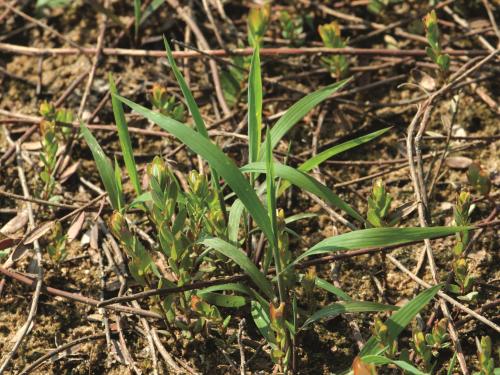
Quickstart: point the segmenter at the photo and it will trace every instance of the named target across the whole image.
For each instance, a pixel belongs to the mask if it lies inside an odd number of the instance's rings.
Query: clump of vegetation
[[[248,85],[248,126],[249,164],[239,168],[210,140],[196,104],[166,44],[168,57],[196,125],[195,130],[164,114],[150,110],[119,96],[112,84],[113,103],[126,169],[135,187],[136,198],[128,204],[123,193],[120,166],[116,161],[114,168],[88,129],[82,125],[82,133],[92,151],[115,212],[109,224],[129,256],[129,269],[137,282],[145,287],[183,285],[223,275],[238,266],[252,281],[252,285],[237,283],[222,284],[215,288],[177,293],[152,301],[160,306],[170,327],[180,330],[190,337],[198,332],[210,333],[208,324],[223,330],[229,323],[229,317],[224,318],[218,307],[238,308],[250,302],[252,317],[270,348],[270,357],[276,365],[276,370],[286,372],[290,370],[297,335],[319,320],[345,312],[391,311],[397,307],[368,301],[355,301],[340,290],[317,278],[312,270],[298,277],[295,269],[305,257],[332,252],[340,246],[345,249],[387,245],[456,232],[456,228],[374,228],[355,231],[326,239],[297,257],[290,249],[285,211],[277,207],[279,194],[291,185],[279,185],[277,178],[281,178],[321,197],[363,224],[367,223],[361,215],[329,189],[305,173],[339,150],[346,150],[373,139],[387,130],[379,131],[335,147],[310,159],[297,169],[277,162],[273,156],[273,149],[279,140],[313,107],[343,86],[343,82],[322,89],[305,97],[291,107],[271,129],[267,128],[266,139],[262,142],[262,93],[258,47],[252,57]],[[123,112],[122,103],[174,135],[206,160],[212,172],[210,178],[194,170],[187,175],[188,190],[181,189],[173,173],[162,158],[156,157],[146,170],[147,188],[144,192],[138,183],[138,174]],[[344,300],[316,310],[310,307],[309,314],[298,308],[297,287],[304,286],[309,297],[314,284],[338,295]],[[132,207],[143,210],[154,229],[156,247],[148,249],[130,227],[127,211]],[[395,339],[413,316],[405,316],[400,326],[380,325],[373,342],[373,348],[366,346],[365,356],[373,355],[379,345],[395,344]],[[377,226],[386,218],[391,199],[379,182],[370,201],[370,217]],[[250,240],[257,230],[265,237],[263,258],[256,265],[241,248],[252,248]],[[423,297],[410,302],[408,308],[416,312],[423,308],[440,287],[425,291]],[[163,259],[168,269],[167,274],[156,265],[156,259]],[[236,199],[231,203],[223,199],[228,190]],[[225,180],[227,190],[224,194],[218,179],[219,175]],[[266,179],[260,189],[256,182],[261,175]],[[386,354],[393,357],[396,349],[386,349]],[[271,265],[276,276],[270,280]]]
[[[489,1],[456,2],[446,7],[433,0],[421,3],[392,0],[322,3],[149,0],[126,2],[39,0],[27,7],[13,2],[0,12],[3,50],[0,82],[18,103],[2,96],[0,147],[9,150],[0,157],[0,197],[5,204],[0,211],[0,246],[1,299],[25,283],[24,295],[34,292],[27,322],[15,333],[8,318],[0,326],[11,337],[0,341],[0,371],[31,373],[43,365],[48,372],[112,372],[126,367],[137,373],[190,372],[298,374],[309,371],[352,373],[362,375],[388,372],[421,375],[461,372],[476,375],[496,375],[494,342],[486,335],[499,329],[494,320],[496,270],[493,243],[484,238],[496,230],[497,194],[492,161],[482,157],[495,149],[488,111],[496,112],[491,99],[494,55],[482,58],[497,30]],[[42,340],[26,340],[30,331],[51,338],[63,328],[64,344],[39,357]],[[69,108],[80,102],[78,119],[68,110],[43,101],[36,119],[28,105],[36,86],[37,98],[48,98]],[[442,118],[446,136],[436,118],[444,103],[460,89],[465,100]],[[404,81],[423,67],[438,77],[423,76],[419,83],[426,95],[417,96]],[[84,351],[86,346],[99,349],[88,361],[56,363],[67,352]],[[167,64],[157,50],[165,29],[186,50],[173,53],[164,36]],[[128,80],[132,71],[132,101],[119,94],[112,73]],[[381,124],[410,123],[415,103],[418,107],[408,138],[401,143],[406,127],[381,128]],[[47,304],[40,292],[84,302],[73,307],[57,299]],[[444,47],[450,39],[459,74],[450,74],[450,59]],[[79,78],[69,84],[61,63],[78,69]],[[18,311],[27,301],[8,295],[8,310]],[[192,93],[177,64],[182,60],[194,87]],[[462,22],[471,10],[482,19],[480,24]],[[101,27],[95,48],[96,32],[82,33],[81,25]],[[135,64],[152,62],[158,56],[160,65],[134,70]],[[457,171],[467,169],[467,185],[456,182]],[[166,65],[179,85],[173,89],[171,78],[159,70]],[[53,324],[52,316],[84,317]],[[192,43],[209,50],[184,53]],[[38,67],[25,64],[32,57],[14,55],[38,56]],[[482,337],[471,327],[470,317],[477,320]],[[29,43],[29,47],[15,46],[14,36]],[[101,74],[109,68],[109,90]],[[23,13],[34,11],[44,25]],[[469,108],[453,121],[464,102]],[[64,222],[77,214],[66,232]],[[261,53],[266,55],[265,70],[261,70]],[[487,103],[477,111],[475,99]],[[78,63],[88,55],[91,65]],[[341,160],[328,160],[349,151]],[[21,255],[37,256],[20,262]],[[59,70],[46,75],[47,66]],[[18,201],[18,213],[9,201]],[[390,135],[383,147],[377,142]],[[428,242],[439,237],[438,247]],[[90,323],[92,334],[83,336]]]

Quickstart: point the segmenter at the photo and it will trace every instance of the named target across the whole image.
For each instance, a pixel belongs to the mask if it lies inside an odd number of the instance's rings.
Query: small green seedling
[[[472,291],[474,279],[470,273],[467,259],[464,252],[469,242],[469,231],[458,232],[456,236],[457,240],[453,250],[454,257],[453,264],[453,269],[455,281],[455,284],[450,284],[449,288],[453,292],[460,295],[458,298],[466,301],[472,302],[477,297],[477,292]],[[472,198],[468,192],[461,192],[458,197],[456,205],[454,209],[454,220],[457,226],[466,226],[470,225],[470,215],[472,204]]]
[[[270,326],[274,334],[271,342],[272,346],[271,355],[272,360],[280,367],[279,371],[283,371],[288,367],[288,363],[290,359],[290,352],[288,351],[289,345],[288,330],[285,324],[285,310],[286,306],[284,302],[282,302],[276,307],[271,301],[270,306],[270,310],[269,314],[271,323]]]
[[[389,358],[393,358],[396,356],[398,349],[398,344],[397,340],[391,339],[390,335],[390,331],[388,325],[382,321],[379,317],[376,317],[374,323],[372,330],[373,337],[374,337],[380,348],[384,348],[385,350],[384,354]]]
[[[61,262],[66,258],[67,254],[66,241],[67,243],[67,235],[63,233],[62,226],[60,222],[56,222],[53,227],[51,232],[47,239],[49,241],[47,246],[47,250],[49,255],[53,262],[57,264]]]
[[[428,56],[432,59],[432,61],[438,65],[442,73],[446,73],[449,68],[449,64],[450,60],[449,55],[442,53],[438,23],[436,12],[433,10],[425,16],[424,20],[424,24],[426,31],[426,36],[429,46],[426,47],[426,52]]]
[[[431,350],[427,344],[425,337],[423,332],[419,330],[414,330],[412,337],[412,341],[411,343],[413,348],[422,361],[423,366],[425,371],[430,371],[432,368],[432,354]]]
[[[225,334],[227,327],[230,322],[230,316],[223,318],[218,308],[217,307],[206,302],[196,295],[192,295],[190,303],[191,310],[198,315],[198,319],[195,319],[195,321],[193,329],[195,333],[204,332],[208,336],[211,327],[215,328],[221,335]]]
[[[287,11],[282,11],[279,15],[279,19],[283,38],[291,42],[291,44],[297,46],[301,46],[304,42],[304,34],[303,21],[302,17],[296,15],[294,16],[290,15]]]
[[[417,355],[421,358],[424,371],[431,372],[435,365],[433,358],[438,357],[440,350],[450,347],[449,336],[447,332],[447,327],[448,321],[444,318],[437,322],[436,322],[430,333],[424,335],[424,334],[417,325],[414,326],[412,336],[412,340],[411,344]]]
[[[339,24],[335,20],[333,22],[319,26],[318,31],[325,47],[330,48],[344,48],[347,46],[347,42],[342,38]],[[349,64],[347,57],[343,55],[331,55],[322,57],[322,61],[330,72],[339,80],[343,78],[348,74]]]
[[[68,127],[57,127],[55,123],[71,123],[73,118],[72,114],[69,110],[61,109],[56,110],[54,106],[44,100],[40,107],[40,113],[43,118],[40,124],[41,145],[42,149],[39,155],[41,161],[43,165],[43,169],[40,174],[40,178],[44,184],[40,196],[45,199],[51,199],[56,183],[55,175],[57,162],[57,155],[59,148],[59,141],[65,138],[70,130]]]
[[[378,14],[382,13],[389,4],[390,2],[390,0],[370,0],[369,4],[368,5],[368,10],[373,13]]]
[[[488,196],[490,192],[491,188],[491,181],[486,170],[483,169],[480,165],[476,163],[472,163],[468,169],[467,175],[468,181],[472,188],[474,190],[481,195]]]
[[[390,227],[395,225],[399,222],[400,216],[398,211],[390,212],[391,204],[393,199],[390,194],[386,190],[383,182],[381,179],[377,179],[374,183],[371,196],[368,199],[368,205],[367,220],[372,227]]]
[[[181,122],[185,121],[186,117],[186,111],[184,105],[181,103],[177,103],[175,96],[168,96],[166,88],[158,84],[154,84],[151,93],[151,103],[153,108],[162,114],[169,117]]]
[[[478,356],[480,369],[479,373],[475,374],[484,375],[494,375],[495,371],[494,362],[492,355],[492,341],[489,336],[485,336],[481,338],[478,352]]]
[[[129,264],[128,263],[130,273],[139,284],[144,286],[151,285],[153,271],[158,272],[152,258],[137,236],[131,232],[124,216],[119,212],[115,210],[109,221],[109,225],[115,237],[119,239],[122,245],[130,259]]]

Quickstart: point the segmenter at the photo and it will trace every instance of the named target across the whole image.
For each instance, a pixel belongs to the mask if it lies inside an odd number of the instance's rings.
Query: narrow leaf
[[[325,280],[318,277],[316,277],[315,281],[315,285],[320,288],[321,288],[333,294],[343,301],[353,301],[353,300],[349,295],[339,288],[336,287],[330,283]]]
[[[123,206],[123,197],[119,193],[114,176],[114,171],[111,163],[104,153],[97,141],[87,127],[81,122],[81,133],[85,139],[93,155],[95,162],[103,183],[112,205],[113,209],[118,210]]]
[[[140,20],[140,24],[144,23],[146,19],[154,13],[161,5],[165,3],[165,0],[153,0],[146,8],[142,14]]]
[[[308,172],[330,158],[336,155],[348,150],[356,147],[360,145],[368,142],[390,130],[392,128],[386,128],[357,138],[332,147],[320,153],[309,159],[300,165],[297,169],[303,172]],[[285,190],[291,185],[288,181],[283,183],[280,187],[279,191],[278,196],[282,195]]]
[[[318,320],[326,318],[330,318],[337,315],[344,313],[367,312],[388,311],[392,311],[397,310],[397,307],[389,305],[386,305],[374,302],[364,301],[348,301],[350,302],[338,303],[334,303],[323,308],[317,311],[311,316],[305,322],[302,327],[303,328],[312,323]]]
[[[109,74],[109,78],[110,90],[112,94],[112,104],[115,121],[117,128],[122,152],[126,169],[137,195],[141,195],[141,187],[133,152],[131,141],[125,116],[122,104],[114,95],[118,95],[117,89],[115,83],[111,74]]]
[[[141,18],[141,0],[134,0],[134,28],[135,36],[137,39],[138,35]]]
[[[253,162],[257,161],[260,150],[262,127],[262,86],[260,64],[259,49],[257,45],[253,52],[250,69],[248,85],[248,129],[249,151],[249,160]]]
[[[251,261],[242,250],[221,239],[215,238],[209,238],[201,241],[202,244],[215,250],[229,258],[241,267],[244,271],[268,298],[271,300],[275,297],[272,285],[271,283],[257,267]]]
[[[173,72],[180,87],[194,121],[197,131],[207,139],[209,138],[208,132],[198,106],[181,72],[177,66],[168,43],[164,35],[163,38],[168,60]],[[219,180],[219,174],[209,161],[211,172],[212,180],[217,192],[220,208],[226,217],[226,209]]]
[[[390,130],[392,128],[388,127],[374,132],[343,143],[332,147],[320,153],[309,159],[297,168],[301,171],[307,172],[309,171],[330,158],[338,154],[368,142],[376,138]]]
[[[198,106],[181,72],[176,63],[169,45],[165,37],[163,37],[168,61],[185,99],[190,112],[192,116],[195,123],[196,129],[204,136],[208,139],[208,132]]]
[[[269,344],[274,341],[271,335],[270,318],[266,309],[258,302],[252,299],[251,304],[251,314],[254,321],[259,331]]]
[[[210,304],[222,307],[235,308],[241,307],[245,305],[247,301],[244,297],[240,296],[230,295],[226,295],[218,293],[210,292],[204,292],[200,291],[196,294],[205,301]]]
[[[271,129],[271,147],[274,149],[279,142],[286,134],[295,125],[313,108],[318,104],[326,99],[345,85],[350,80],[348,79],[344,80],[320,89],[304,97],[290,107]],[[265,160],[265,155],[261,155],[260,160]]]
[[[227,283],[225,284],[214,285],[203,289],[199,289],[199,293],[204,293],[218,291],[234,291],[249,295],[251,296],[253,291],[246,286],[240,283]]]
[[[277,228],[276,205],[276,199],[274,179],[274,167],[272,151],[270,144],[269,137],[266,136],[266,187],[267,187],[266,191],[268,208],[268,212],[270,217],[271,224],[276,237],[277,235]],[[269,127],[268,130],[267,135],[269,135]],[[276,258],[275,261],[279,261]]]
[[[328,238],[320,242],[295,259],[294,264],[309,256],[343,250],[355,250],[363,248],[370,248],[383,247],[400,244],[449,235],[469,228],[467,227],[438,227],[420,228],[373,228],[355,231]]]
[[[231,243],[237,244],[238,240],[238,236],[241,217],[244,210],[244,206],[240,199],[234,201],[229,212],[228,225],[228,238]]]

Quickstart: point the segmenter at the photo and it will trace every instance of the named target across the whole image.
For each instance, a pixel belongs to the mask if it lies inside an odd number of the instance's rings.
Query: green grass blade
[[[330,158],[338,154],[368,142],[380,136],[392,128],[389,127],[357,138],[332,147],[320,153],[309,159],[300,165],[297,169],[303,172],[308,172]],[[285,190],[290,186],[290,182],[284,182],[280,187],[278,194],[278,196],[282,195]]]
[[[267,186],[266,192],[268,207],[268,211],[270,218],[271,224],[276,237],[277,234],[277,228],[276,205],[276,196],[274,178],[274,165],[273,160],[272,151],[270,147],[269,137],[266,137],[266,188]],[[269,127],[267,133],[269,135]]]
[[[248,129],[249,151],[249,160],[253,162],[257,161],[260,152],[260,148],[262,129],[262,87],[260,63],[259,50],[258,45],[254,50],[251,62],[248,85]]]
[[[344,313],[368,312],[389,311],[393,311],[398,309],[397,307],[390,305],[381,304],[376,302],[364,301],[348,301],[350,302],[338,303],[334,303],[327,306],[317,311],[306,320],[302,327],[303,328],[312,323],[321,319],[328,318]]]
[[[271,130],[271,146],[273,150],[278,143],[286,134],[294,126],[314,107],[340,89],[350,80],[346,79],[318,90],[304,97],[290,107],[286,112],[276,123]],[[265,155],[262,155],[259,160],[265,160]]]
[[[447,375],[451,375],[453,374],[457,359],[457,352],[455,351],[453,356],[449,364],[447,372]]]
[[[148,192],[143,193],[137,197],[128,205],[128,209],[139,208],[145,209],[145,207],[144,203],[152,201],[152,195],[150,191]]]
[[[280,301],[284,303],[285,296],[285,292],[281,272],[282,267],[279,250],[277,245],[278,231],[276,207],[276,195],[274,179],[274,167],[272,149],[271,149],[269,133],[269,128],[268,126],[266,137],[266,188],[267,186],[266,192],[268,208],[268,211],[275,240],[271,245],[272,249],[275,266],[278,274],[277,279]]]
[[[193,130],[181,123],[150,110],[122,97],[117,96],[117,98],[136,112],[175,136],[195,153],[201,155],[218,174],[223,177],[225,181],[242,202],[256,223],[264,233],[270,242],[274,241],[272,227],[266,210],[257,196],[255,192],[233,161],[224,154],[217,146],[197,132]]]
[[[390,342],[396,339],[399,335],[412,320],[434,297],[443,285],[437,285],[426,290],[421,293],[394,313],[384,322],[388,327],[388,341]],[[375,355],[380,353],[380,346],[376,339],[372,336],[365,345],[359,354],[361,357],[369,355]]]
[[[286,224],[290,224],[296,221],[315,217],[319,216],[318,214],[314,213],[310,213],[304,212],[306,213],[301,213],[293,215],[286,217],[285,222]]]
[[[246,255],[242,250],[219,238],[209,238],[201,241],[201,243],[231,259],[243,269],[244,271],[267,297],[272,301],[275,296],[271,282],[263,274]]]
[[[141,24],[155,12],[161,5],[165,3],[165,0],[153,0],[146,8],[142,14],[140,18],[140,24]]]
[[[122,152],[126,169],[138,197],[142,192],[142,191],[134,157],[129,133],[122,104],[116,97],[112,95],[112,104],[115,121],[117,128]],[[115,83],[111,74],[109,74],[110,92],[115,95],[118,95],[117,89]]]
[[[202,117],[198,106],[181,72],[178,68],[167,40],[164,35],[163,37],[164,43],[168,61],[185,99],[190,112],[193,118],[197,131],[208,139],[209,137],[205,123]],[[214,170],[209,162],[211,170],[212,180],[217,192],[220,207],[225,217],[226,217],[226,209],[219,180],[219,175],[215,169]]]
[[[97,168],[106,191],[108,194],[113,209],[117,210],[121,210],[124,201],[123,196],[119,194],[119,189],[116,184],[115,175],[111,161],[106,156],[104,152],[94,137],[85,124],[81,123],[81,133],[89,147],[96,163]]]
[[[393,364],[401,368],[406,373],[414,375],[429,375],[426,373],[421,371],[409,363],[401,360],[392,360],[384,356],[378,355],[369,355],[361,358],[362,361],[368,364],[380,365],[384,365]]]
[[[415,228],[373,228],[355,231],[328,238],[318,243],[294,260],[294,264],[309,256],[343,250],[355,250],[363,248],[370,248],[383,247],[434,238],[453,234],[469,227],[433,227],[423,228],[417,227]]]
[[[324,151],[309,159],[298,167],[299,171],[307,172],[316,167],[320,164],[332,157],[338,154],[368,142],[376,138],[385,133],[392,128],[388,127],[354,139],[332,147]]]
[[[233,291],[242,293],[247,295],[252,296],[252,291],[246,286],[240,283],[227,283],[225,284],[215,285],[202,289],[199,290],[199,293],[202,293],[218,291]]]
[[[134,0],[134,30],[136,39],[138,37],[139,29],[141,21],[141,0]]]
[[[364,218],[356,211],[328,188],[316,180],[304,173],[293,168],[274,161],[274,172],[276,176],[286,180],[304,190],[308,191],[324,200],[329,204],[342,210],[354,218],[364,223]],[[265,173],[267,172],[265,163],[261,162],[248,164],[240,169],[243,172],[254,172]]]
[[[336,287],[330,283],[325,280],[318,277],[316,277],[315,281],[315,285],[318,287],[323,289],[333,294],[343,301],[353,301],[353,300],[349,295],[339,288]]]
[[[255,324],[257,328],[262,335],[266,340],[267,343],[272,343],[275,341],[271,333],[272,332],[271,327],[270,318],[268,312],[264,306],[258,302],[252,299],[251,304],[251,314]]]
[[[233,203],[229,211],[228,226],[228,238],[231,243],[237,244],[240,224],[241,219],[244,210],[244,206],[240,199],[236,199]]]
[[[186,103],[193,118],[197,131],[201,133],[204,137],[208,138],[209,136],[204,121],[202,117],[198,106],[184,78],[173,57],[171,49],[164,35],[163,37],[164,43],[166,51],[168,61],[181,90],[186,101]]]
[[[233,308],[237,308],[246,305],[247,301],[245,297],[233,295],[226,295],[218,293],[210,292],[206,292],[198,291],[196,294],[206,302],[210,304],[222,307]]]

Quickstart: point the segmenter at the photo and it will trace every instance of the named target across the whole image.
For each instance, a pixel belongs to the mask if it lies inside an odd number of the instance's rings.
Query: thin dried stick
[[[484,6],[487,12],[489,18],[498,40],[497,45],[498,48],[500,45],[500,32],[492,10],[488,0],[482,0]]]
[[[242,318],[239,323],[238,328],[237,340],[239,348],[240,354],[240,375],[245,375],[245,369],[246,365],[244,348],[242,340],[243,332],[245,323],[245,319],[243,318]]]
[[[427,57],[426,51],[422,49],[412,49],[404,50],[400,49],[340,48],[312,47],[294,48],[280,47],[278,48],[263,48],[259,50],[261,56],[282,56],[299,55],[303,56],[308,55],[325,54],[365,56]],[[23,46],[6,43],[0,43],[0,51],[7,53],[12,53],[31,56],[48,55],[75,55],[81,53],[77,48],[40,48]],[[174,58],[202,58],[206,55],[223,57],[232,56],[248,56],[253,54],[253,49],[249,48],[240,48],[227,51],[222,49],[216,49],[212,50],[206,49],[201,53],[194,51],[173,51],[172,53]],[[165,51],[161,50],[128,49],[124,48],[103,48],[102,54],[110,56],[149,57],[161,58],[165,58]],[[486,56],[489,51],[481,50],[450,50],[446,49],[441,51],[451,56]],[[94,47],[84,47],[81,52],[88,55],[96,54],[98,50]]]

